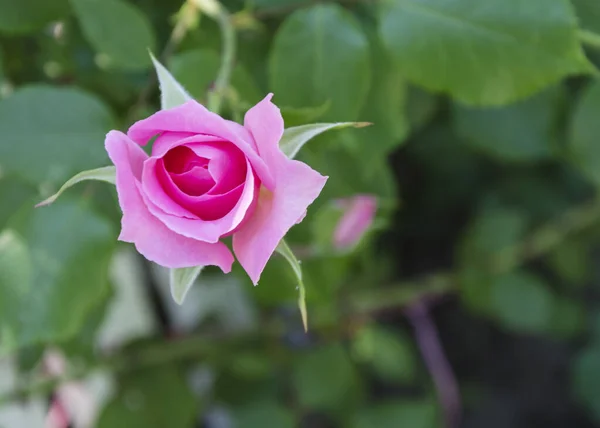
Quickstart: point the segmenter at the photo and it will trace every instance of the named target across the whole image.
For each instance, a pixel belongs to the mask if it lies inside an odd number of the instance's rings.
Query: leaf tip
[[[373,124],[372,122],[356,122],[354,126],[356,128],[362,128],[370,126],[374,125]]]

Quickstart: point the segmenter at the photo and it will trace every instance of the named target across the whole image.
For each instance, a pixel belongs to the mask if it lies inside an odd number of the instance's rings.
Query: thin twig
[[[460,425],[461,415],[461,398],[458,383],[442,346],[435,324],[430,315],[428,309],[422,301],[419,301],[407,308],[406,313],[408,319],[413,326],[417,343],[426,366],[431,375],[437,391],[440,404],[444,412],[445,428],[456,428]]]
[[[220,5],[217,15],[214,17],[218,22],[221,32],[223,40],[223,49],[220,68],[213,88],[209,91],[207,105],[208,109],[218,114],[220,110],[223,98],[228,88],[236,54],[236,36],[234,27],[230,15],[224,6]]]

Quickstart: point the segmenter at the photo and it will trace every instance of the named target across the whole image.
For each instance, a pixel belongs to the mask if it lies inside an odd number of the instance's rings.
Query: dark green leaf
[[[352,428],[396,428],[400,427],[421,428],[438,428],[439,423],[436,405],[432,401],[418,400],[403,400],[405,401],[391,402],[376,405],[358,412],[355,417],[352,424]]]
[[[561,101],[565,98],[561,87],[557,87],[545,91],[524,101],[505,107],[501,107],[482,109],[463,107],[459,105],[455,106],[454,115],[455,124],[459,135],[475,148],[494,157],[510,161],[533,161],[549,157],[557,148],[557,120],[560,113]]]
[[[45,25],[53,21],[57,21],[67,16],[69,12],[69,0],[0,0],[0,31],[12,33],[25,33],[40,29]]]
[[[580,25],[582,28],[596,32],[600,32],[600,3],[596,0],[571,0],[575,8],[579,21]]]
[[[495,278],[492,283],[491,294],[491,309],[498,322],[507,328],[517,332],[530,333],[537,333],[546,331],[549,327],[552,320],[552,313],[554,305],[554,297],[542,280],[528,273],[512,273]]]
[[[264,401],[252,402],[234,410],[235,423],[234,428],[264,428],[268,427],[287,428],[294,428],[295,426],[293,415],[290,411],[276,402],[263,400]]]
[[[198,408],[196,400],[189,389],[185,380],[176,368],[167,366],[160,366],[150,370],[129,374],[124,378],[117,394],[108,404],[101,414],[96,428],[189,428],[193,426]]]
[[[598,120],[600,109],[600,81],[594,81],[587,86],[584,91],[575,110],[571,125],[569,147],[569,154],[572,160],[579,169],[596,184],[600,184],[600,144],[598,144],[598,135],[600,135],[600,120]]]
[[[313,409],[330,410],[339,408],[353,398],[357,384],[357,374],[345,350],[339,345],[329,345],[315,350],[308,354],[299,356],[293,371],[293,382],[300,405]]]
[[[416,371],[417,361],[414,348],[409,338],[403,333],[389,330],[378,326],[371,326],[360,329],[354,340],[353,346],[354,354],[358,360],[371,366],[380,378],[387,381],[396,381],[405,382],[410,381],[414,378]]]
[[[567,0],[528,0],[525,8],[521,0],[484,1],[458,0],[389,0],[381,10],[380,33],[384,43],[408,79],[433,91],[442,91],[465,103],[475,105],[501,105],[529,96],[569,75],[593,72],[593,67],[586,59],[578,41],[577,22],[571,6]]]
[[[136,7],[130,3],[120,0],[71,0],[77,17],[87,39],[97,52],[106,56],[106,61],[109,68],[118,68],[135,70],[148,68],[151,64],[151,59],[147,50],[154,51],[156,42],[152,26],[144,14]]]
[[[329,121],[351,121],[357,119],[368,92],[370,77],[368,41],[358,24],[352,16],[338,5],[329,4],[316,6],[292,13],[284,22],[275,37],[269,60],[269,69],[271,88],[276,95],[276,103],[292,107],[317,107],[330,100],[331,106],[323,119]]]
[[[594,342],[581,353],[575,361],[572,373],[572,386],[575,394],[584,405],[592,414],[597,421],[600,421],[600,343]]]
[[[73,173],[107,164],[108,160],[104,147],[105,134],[113,125],[111,114],[103,103],[96,98],[77,89],[55,88],[40,85],[26,87],[18,90],[10,96],[0,101],[0,165],[3,170],[16,173],[37,184],[44,181],[59,182],[64,181]]]

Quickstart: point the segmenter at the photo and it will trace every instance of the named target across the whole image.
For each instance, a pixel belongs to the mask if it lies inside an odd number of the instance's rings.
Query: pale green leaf
[[[7,344],[4,336],[1,343],[5,351],[7,347],[22,347],[42,343],[68,340],[75,335],[93,310],[103,303],[109,292],[108,269],[115,243],[112,227],[106,220],[80,203],[75,203],[65,199],[49,206],[42,211],[24,206],[9,222],[8,227],[16,232],[28,249],[31,268],[20,276],[19,292],[15,293],[11,287],[0,286],[0,301],[4,318],[2,331],[7,333],[12,343]]]
[[[152,27],[146,16],[133,4],[120,0],[71,0],[76,15],[86,38],[96,51],[105,56],[108,68],[115,68],[136,70],[148,68],[151,63],[147,53],[148,49],[155,50],[156,38]]]
[[[290,248],[283,238],[276,248],[276,251],[286,259],[292,268],[298,282],[299,297],[298,298],[298,304],[302,319],[304,330],[308,331],[308,317],[306,303],[306,293],[302,275],[302,270],[299,262]]]
[[[99,99],[78,89],[70,88],[58,88],[42,85],[22,87],[8,97],[0,101],[0,166],[4,172],[14,172],[34,183],[49,182],[63,182],[74,172],[95,168],[107,163],[108,158],[103,144],[107,131],[114,127],[113,119],[109,110]]]
[[[200,274],[204,266],[197,266],[193,267],[170,269],[170,275],[169,277],[171,294],[175,302],[181,305],[184,301],[185,297],[197,278]]]
[[[291,159],[295,158],[302,147],[311,139],[329,130],[348,128],[352,127],[356,128],[360,128],[371,125],[369,122],[342,122],[340,123],[319,123],[286,128],[280,141],[280,148],[287,157]]]
[[[36,205],[38,207],[51,204],[66,190],[74,185],[83,181],[93,180],[106,182],[112,184],[116,184],[116,168],[112,166],[105,167],[84,171],[77,174],[70,179],[53,195]]]
[[[577,21],[569,0],[504,0],[500,1],[444,0],[389,0],[382,5],[380,23],[380,35],[388,51],[397,62],[403,75],[411,81],[433,91],[445,92],[462,102],[473,105],[500,105],[524,98],[571,75],[595,72],[595,69],[585,56],[579,42]]]
[[[295,12],[286,18],[275,36],[269,59],[269,73],[271,90],[276,94],[277,100],[281,105],[297,107],[316,107],[331,99],[331,106],[324,116],[324,120],[331,121],[356,120],[366,98],[370,82],[369,51],[368,40],[354,17],[340,6],[333,4],[322,4]]]
[[[150,53],[151,58],[156,71],[160,87],[161,95],[161,110],[169,109],[183,104],[192,99],[192,98],[184,88],[162,64],[156,59],[152,53]]]

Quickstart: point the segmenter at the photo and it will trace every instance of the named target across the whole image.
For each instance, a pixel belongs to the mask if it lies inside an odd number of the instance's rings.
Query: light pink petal
[[[279,109],[271,102],[272,92],[247,112],[244,119],[244,126],[252,135],[256,144],[260,155],[271,169],[281,162],[281,157],[285,158],[279,147],[279,143],[284,131],[284,122]]]
[[[369,195],[359,195],[352,198],[346,199],[343,204],[345,212],[334,230],[333,241],[334,247],[340,250],[345,250],[356,246],[364,234],[372,225],[377,209],[377,200],[375,196]]]
[[[197,202],[197,204],[204,203],[205,205],[197,210],[207,212],[212,209],[217,210],[221,209],[220,204],[230,204],[224,209],[225,214],[215,220],[190,219],[166,213],[158,206],[142,191],[142,196],[150,212],[164,223],[170,229],[180,235],[199,240],[212,243],[216,242],[222,237],[229,234],[242,224],[242,222],[253,210],[257,188],[257,182],[251,169],[248,165],[246,183],[227,194],[214,196],[210,199]],[[211,203],[217,205],[211,208]]]
[[[264,267],[280,241],[291,227],[301,220],[307,208],[319,195],[327,179],[302,162],[284,158],[277,168],[276,173],[277,187],[273,193],[263,187],[254,212],[244,225],[233,235],[233,247],[235,255],[250,277],[254,284],[257,284]]]
[[[170,150],[181,145],[186,145],[193,142],[196,143],[214,143],[223,141],[223,138],[214,136],[181,132],[165,132],[157,137],[152,146],[152,157],[162,157]]]
[[[246,156],[262,182],[268,189],[274,189],[273,177],[266,164],[257,153],[256,145],[250,133],[242,126],[234,122],[226,120],[208,110],[200,104],[192,100],[174,108],[160,111],[146,119],[137,122],[128,130],[128,135],[132,140],[141,145],[147,144],[155,135],[167,132],[175,132],[201,134],[219,137],[236,145]]]
[[[203,265],[212,265],[219,266],[225,273],[230,272],[233,261],[233,256],[227,247],[222,243],[216,243],[212,244],[188,238],[173,232],[149,212],[138,189],[143,161],[147,157],[143,150],[125,135],[117,131],[112,131],[107,135],[105,144],[108,153],[117,170],[116,182],[120,205],[123,212],[122,231],[119,240],[134,243],[138,251],[149,260],[166,267],[175,268]]]

